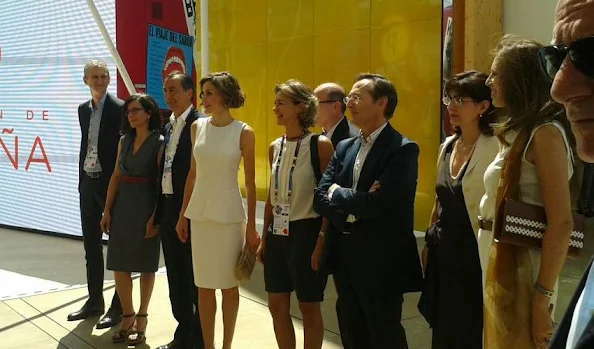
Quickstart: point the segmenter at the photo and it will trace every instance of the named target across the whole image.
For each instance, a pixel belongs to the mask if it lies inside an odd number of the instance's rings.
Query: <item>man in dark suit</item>
[[[335,150],[339,142],[345,139],[355,137],[359,134],[359,130],[349,122],[344,114],[346,110],[346,105],[345,100],[346,94],[344,88],[335,83],[323,83],[314,90],[314,94],[318,98],[319,106],[316,120],[317,126],[322,127],[324,136],[330,138]],[[324,262],[328,260],[328,255],[336,243],[337,232],[326,235],[325,240],[322,269],[322,271],[332,275],[334,267]],[[340,297],[336,300],[336,310],[341,338],[344,349],[350,349],[346,339],[346,327],[343,323],[341,313]],[[329,229],[337,229],[333,225]]]
[[[339,144],[316,191],[314,202],[315,210],[328,219],[337,227],[338,240],[333,257],[338,260],[333,262],[337,269],[334,275],[341,304],[343,322],[346,326],[346,337],[349,347],[354,349],[407,348],[406,336],[401,321],[403,294],[421,290],[422,274],[413,229],[414,201],[417,183],[419,146],[399,133],[388,123],[397,106],[397,93],[392,83],[380,75],[363,74],[358,76],[346,102],[354,122],[361,130],[361,136],[343,141]]]
[[[541,50],[541,58],[545,58],[546,73],[554,79],[551,94],[556,101],[564,105],[576,139],[578,156],[586,162],[594,163],[594,59],[592,59],[594,51],[594,0],[562,0],[557,4],[553,41],[558,46],[550,46]],[[571,348],[579,349],[594,348],[594,278],[594,269],[591,261],[586,269],[566,312],[564,317],[558,326],[548,348],[561,349]],[[570,46],[569,50],[565,50],[565,45]]]
[[[316,125],[323,128],[323,133],[326,137],[330,138],[335,149],[339,142],[347,138],[355,137],[359,134],[359,130],[349,122],[344,114],[346,110],[346,104],[344,100],[346,96],[345,90],[339,85],[335,83],[325,83],[318,86],[314,91],[315,96],[319,99],[319,107],[316,120]]]
[[[82,136],[79,158],[79,185],[81,220],[87,272],[87,283],[89,298],[81,309],[68,315],[68,321],[74,321],[104,314],[105,308],[103,296],[104,264],[102,245],[102,233],[100,223],[105,203],[108,185],[115,166],[120,133],[123,101],[106,92],[111,78],[107,66],[103,61],[93,60],[85,64],[83,82],[90,87],[92,98],[78,106],[78,113]],[[110,308],[103,318],[97,324],[97,329],[113,327],[121,320],[122,309],[118,294],[114,293]]]
[[[193,107],[192,101],[195,94],[194,83],[189,76],[177,73],[168,76],[164,82],[164,92],[166,101],[172,112],[169,123],[165,127],[165,139],[166,147],[164,152],[162,182],[162,193],[157,210],[157,219],[160,224],[160,230],[169,286],[169,295],[173,314],[178,323],[173,341],[165,345],[158,347],[158,349],[183,349],[204,348],[201,326],[198,311],[198,290],[194,283],[192,260],[190,241],[184,242],[179,240],[175,228],[179,218],[183,201],[185,185],[190,166],[192,156],[191,131],[191,125],[197,118],[206,116]]]

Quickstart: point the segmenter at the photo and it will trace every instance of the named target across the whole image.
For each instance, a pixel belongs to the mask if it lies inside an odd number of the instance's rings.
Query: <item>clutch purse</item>
[[[542,249],[542,241],[547,225],[547,220],[545,211],[543,207],[529,204],[508,198],[504,201],[502,226],[499,232],[499,236],[494,237],[496,241],[536,249]],[[580,255],[584,245],[584,237],[585,219],[583,216],[574,214],[573,217],[574,224],[572,230],[569,243],[568,255],[575,258]]]
[[[235,275],[237,279],[242,282],[249,281],[253,272],[255,266],[256,260],[256,253],[251,251],[250,247],[246,241],[238,259],[235,270]]]
[[[547,225],[546,213],[543,207],[522,202],[519,187],[519,181],[521,173],[521,157],[529,139],[528,134],[525,132],[518,135],[511,148],[502,168],[501,178],[497,196],[497,212],[494,229],[494,241],[536,249],[541,249],[544,235]],[[575,257],[580,255],[584,245],[585,216],[574,214],[573,219],[574,224],[572,230],[568,248],[568,256]]]

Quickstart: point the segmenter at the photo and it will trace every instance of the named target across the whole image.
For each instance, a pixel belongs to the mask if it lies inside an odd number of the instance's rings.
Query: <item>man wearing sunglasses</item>
[[[564,105],[574,134],[576,138],[578,155],[586,162],[594,162],[594,0],[561,0],[557,5],[553,39],[554,45],[543,48],[540,52],[541,63],[546,73],[553,81],[551,93],[553,98]],[[577,349],[594,348],[594,269],[591,261],[578,286],[565,315],[558,327],[549,347],[553,349]]]

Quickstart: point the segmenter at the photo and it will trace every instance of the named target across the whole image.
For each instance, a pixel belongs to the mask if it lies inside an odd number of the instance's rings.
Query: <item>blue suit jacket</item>
[[[416,143],[404,137],[388,124],[377,138],[363,165],[356,190],[352,189],[353,181],[353,166],[362,141],[359,137],[343,140],[338,146],[315,192],[314,199],[314,209],[329,220],[338,229],[329,231],[327,239],[333,239],[332,251],[328,251],[326,263],[339,270],[346,260],[354,260],[358,266],[360,280],[370,287],[385,291],[415,292],[421,290],[422,280],[422,272],[413,230],[414,214],[414,202],[417,184],[419,147]],[[350,230],[357,247],[345,255],[341,254],[341,233],[345,228],[346,219],[350,213],[358,218]],[[328,200],[327,192],[330,186],[335,183],[342,186],[334,191],[332,201]],[[380,182],[381,189],[369,194],[369,190],[376,179]]]

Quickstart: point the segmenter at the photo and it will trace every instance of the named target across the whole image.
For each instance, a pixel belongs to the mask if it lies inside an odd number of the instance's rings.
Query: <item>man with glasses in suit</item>
[[[346,103],[354,122],[361,130],[360,136],[343,141],[338,146],[315,192],[314,209],[329,220],[337,229],[325,235],[336,234],[335,259],[336,271],[334,275],[340,302],[342,324],[346,327],[346,341],[351,349],[408,348],[405,331],[401,323],[403,293],[420,291],[423,277],[416,241],[413,231],[414,201],[417,186],[419,148],[417,144],[403,136],[390,125],[389,120],[393,115],[397,105],[397,95],[394,85],[383,76],[375,74],[361,74],[356,78]]]

